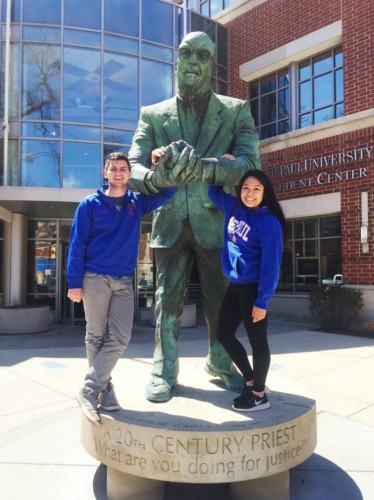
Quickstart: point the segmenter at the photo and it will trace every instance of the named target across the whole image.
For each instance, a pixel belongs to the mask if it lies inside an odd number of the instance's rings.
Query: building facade
[[[374,9],[364,0],[338,0],[311,2],[307,0],[249,0],[237,2],[214,17],[229,29],[229,95],[249,100],[259,133],[262,168],[268,173],[280,198],[288,223],[289,247],[284,254],[277,296],[273,302],[274,311],[287,311],[294,317],[309,314],[304,292],[324,285],[343,281],[345,285],[360,288],[364,293],[365,304],[362,317],[374,318],[374,232],[373,228],[374,192],[374,37]]]
[[[218,93],[227,93],[228,66],[227,29],[212,20],[175,3],[159,0],[0,0],[1,55],[0,96],[0,112],[3,124],[0,134],[0,219],[1,305],[6,306],[25,304],[50,304],[54,321],[64,321],[83,317],[82,305],[75,305],[67,300],[66,261],[71,222],[78,202],[86,195],[98,188],[103,180],[102,172],[105,158],[110,151],[128,151],[138,120],[140,107],[169,98],[175,94],[174,66],[177,48],[185,32],[200,30],[209,34],[218,46],[218,62],[213,87]],[[138,305],[149,306],[153,298],[153,256],[149,244],[151,221],[151,217],[143,222],[138,267],[135,279]]]
[[[3,126],[0,136],[0,294],[3,305],[50,304],[54,321],[65,321],[83,317],[82,308],[66,300],[66,260],[71,221],[78,202],[101,184],[104,158],[112,150],[129,150],[141,107],[171,97],[175,92],[174,66],[177,47],[184,33],[197,30],[207,32],[218,46],[218,61],[213,87],[217,92],[248,100],[259,132],[262,168],[269,174],[284,209],[288,225],[288,241],[283,258],[279,286],[271,307],[273,312],[301,320],[309,319],[308,292],[325,285],[340,284],[361,289],[364,293],[363,319],[372,319],[374,315],[373,213],[374,131],[374,10],[363,0],[206,0],[79,0],[79,10],[74,0],[0,0],[1,45],[0,110]],[[135,280],[138,308],[150,307],[154,293],[154,264],[149,242],[151,218],[143,221],[138,265]]]

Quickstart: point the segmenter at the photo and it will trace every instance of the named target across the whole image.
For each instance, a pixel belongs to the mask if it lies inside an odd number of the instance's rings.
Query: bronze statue
[[[208,328],[209,349],[206,361],[206,371],[216,377],[220,377],[228,389],[240,391],[244,382],[216,337],[217,320],[220,304],[228,284],[221,269],[220,255],[223,235],[223,216],[208,198],[207,191],[209,183],[223,185],[230,192],[246,171],[254,168],[259,169],[258,137],[247,101],[215,94],[210,88],[215,61],[215,46],[209,36],[201,32],[191,32],[180,43],[176,67],[178,86],[177,96],[157,104],[142,108],[138,125],[129,154],[133,174],[131,184],[141,192],[154,193],[167,186],[181,186],[176,194],[166,205],[154,212],[151,245],[154,249],[156,262],[156,321],[154,363],[152,378],[146,389],[146,398],[152,401],[167,401],[170,397],[172,388],[176,385],[179,368],[179,331],[184,299],[193,263],[196,260],[202,290],[204,313]],[[154,161],[160,156],[157,166],[152,165],[152,150]]]

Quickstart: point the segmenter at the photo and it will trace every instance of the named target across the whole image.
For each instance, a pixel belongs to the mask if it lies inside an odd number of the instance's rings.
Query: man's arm
[[[168,202],[171,197],[177,192],[177,188],[174,187],[162,189],[159,193],[152,195],[147,196],[143,196],[144,202],[144,214],[148,213],[159,208]]]
[[[69,289],[78,289],[82,288],[83,282],[84,266],[86,246],[91,230],[91,218],[87,201],[83,201],[79,205],[74,216],[71,230],[67,266],[67,276],[69,287]]]

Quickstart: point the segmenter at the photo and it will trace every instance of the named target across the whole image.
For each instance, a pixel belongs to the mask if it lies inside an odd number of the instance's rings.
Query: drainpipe
[[[10,51],[11,29],[11,14],[12,0],[7,0],[6,24],[5,45],[5,53],[4,96],[4,112],[3,125],[4,147],[4,162],[3,183],[4,187],[8,185],[8,150],[9,128],[9,86],[10,64]]]

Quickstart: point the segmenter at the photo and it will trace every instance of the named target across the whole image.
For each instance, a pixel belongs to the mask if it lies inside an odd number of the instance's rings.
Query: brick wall
[[[292,199],[336,192],[341,192],[342,255],[343,259],[343,271],[345,282],[351,284],[374,284],[374,240],[373,229],[369,230],[369,253],[363,254],[361,250],[360,240],[361,212],[361,191],[369,191],[369,223],[374,220],[374,127],[360,130],[282,150],[261,156],[262,168],[270,177],[280,200]]]
[[[262,167],[270,176],[280,200],[291,199],[335,192],[341,192],[342,251],[344,280],[348,284],[374,285],[374,122],[373,127],[339,135],[266,154],[261,157]],[[360,0],[298,0],[269,0],[227,24],[230,29],[230,96],[247,99],[247,84],[239,79],[239,66],[276,48],[337,21],[342,20],[342,40],[344,63],[344,97],[345,115],[374,108],[374,1]],[[279,167],[301,164],[339,153],[346,153],[373,146],[370,157],[303,171],[280,175]],[[361,191],[369,191],[369,253],[363,254],[360,242],[361,210]]]
[[[337,21],[341,18],[340,11],[341,0],[316,0],[312,2],[308,0],[269,0],[228,23],[230,48],[230,96],[246,99],[247,95],[247,84],[239,79],[239,66],[244,63],[305,35],[311,32]]]

